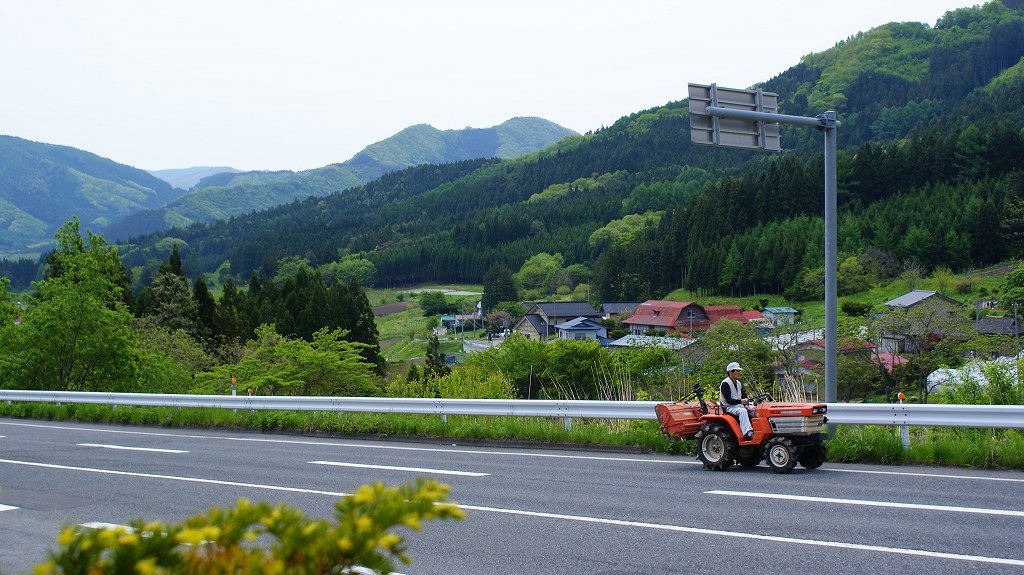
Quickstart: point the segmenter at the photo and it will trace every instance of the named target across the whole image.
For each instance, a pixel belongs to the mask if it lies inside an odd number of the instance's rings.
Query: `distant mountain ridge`
[[[388,173],[424,164],[444,164],[473,159],[496,157],[506,159],[537,151],[577,133],[547,120],[531,117],[518,117],[491,128],[452,130],[440,130],[425,124],[411,126],[384,140],[370,145],[347,161],[320,168],[298,172],[245,172],[213,175],[199,182],[192,191],[163,207],[133,214],[108,229],[109,239],[122,239],[195,223],[227,218],[313,196],[321,197],[365,184]]]
[[[191,167],[189,168],[153,170],[147,170],[150,174],[167,182],[177,189],[188,190],[204,179],[215,175],[239,173],[241,170],[229,167]]]
[[[448,163],[483,157],[510,157],[539,150],[575,132],[541,118],[514,118],[498,126],[483,129],[439,130],[426,125],[412,126],[387,139],[371,145],[346,162],[299,172],[240,171],[225,167],[202,167],[145,171],[75,148],[26,140],[12,136],[0,136],[0,257],[35,256],[52,248],[54,232],[65,222],[77,215],[84,229],[89,229],[111,240],[252,212],[310,196],[321,196],[362,185],[390,172],[425,163]]]

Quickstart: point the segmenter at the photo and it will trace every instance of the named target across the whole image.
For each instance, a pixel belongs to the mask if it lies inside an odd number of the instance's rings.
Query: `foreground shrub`
[[[241,498],[233,508],[215,508],[177,524],[166,524],[138,519],[131,522],[131,527],[102,530],[65,527],[57,538],[58,548],[50,553],[50,560],[35,567],[35,574],[137,573],[142,574],[302,574],[349,573],[356,566],[382,573],[393,573],[396,560],[408,565],[412,561],[405,551],[403,537],[390,531],[402,525],[418,532],[424,520],[463,518],[463,512],[455,505],[446,502],[448,487],[433,480],[420,479],[413,484],[389,488],[379,483],[360,487],[355,494],[335,503],[335,521],[308,518],[300,511],[285,504],[253,503]]]

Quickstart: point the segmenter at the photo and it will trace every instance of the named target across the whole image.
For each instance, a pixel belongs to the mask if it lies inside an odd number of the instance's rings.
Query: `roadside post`
[[[815,117],[790,116],[778,113],[778,95],[761,89],[748,90],[724,88],[715,85],[688,84],[689,107],[691,126],[691,142],[699,145],[722,146],[767,151],[781,151],[779,123],[810,127],[824,132],[825,256],[825,403],[835,403],[837,398],[836,381],[837,355],[837,200],[836,165],[837,146],[836,131],[840,124],[834,111],[827,111]],[[834,424],[829,424],[829,434],[834,433]]]
[[[899,426],[900,428],[900,434],[902,446],[904,451],[908,450],[910,446],[909,433],[909,426],[904,424]],[[899,404],[903,406],[905,395],[903,392],[899,392],[898,396]]]

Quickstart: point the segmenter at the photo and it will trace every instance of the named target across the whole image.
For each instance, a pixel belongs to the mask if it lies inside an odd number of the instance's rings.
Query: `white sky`
[[[347,160],[368,145],[384,139],[411,125],[425,123],[440,129],[486,128],[517,116],[539,116],[581,133],[610,125],[623,115],[685,98],[687,82],[745,88],[783,72],[806,54],[824,51],[847,37],[890,21],[934,22],[948,10],[977,3],[964,0],[737,0],[722,2],[665,0],[1,0],[0,5],[0,134],[79,148],[144,170],[226,165],[240,169],[309,169]]]

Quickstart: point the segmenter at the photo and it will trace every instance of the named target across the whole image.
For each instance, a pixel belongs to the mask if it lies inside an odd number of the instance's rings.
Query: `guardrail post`
[[[564,420],[564,427],[566,431],[570,431],[571,429],[571,418],[569,417],[565,417]]]
[[[909,450],[910,445],[909,434],[909,425],[900,425],[900,434],[903,450],[905,451]],[[902,405],[906,395],[902,392],[898,393],[899,404]]]

